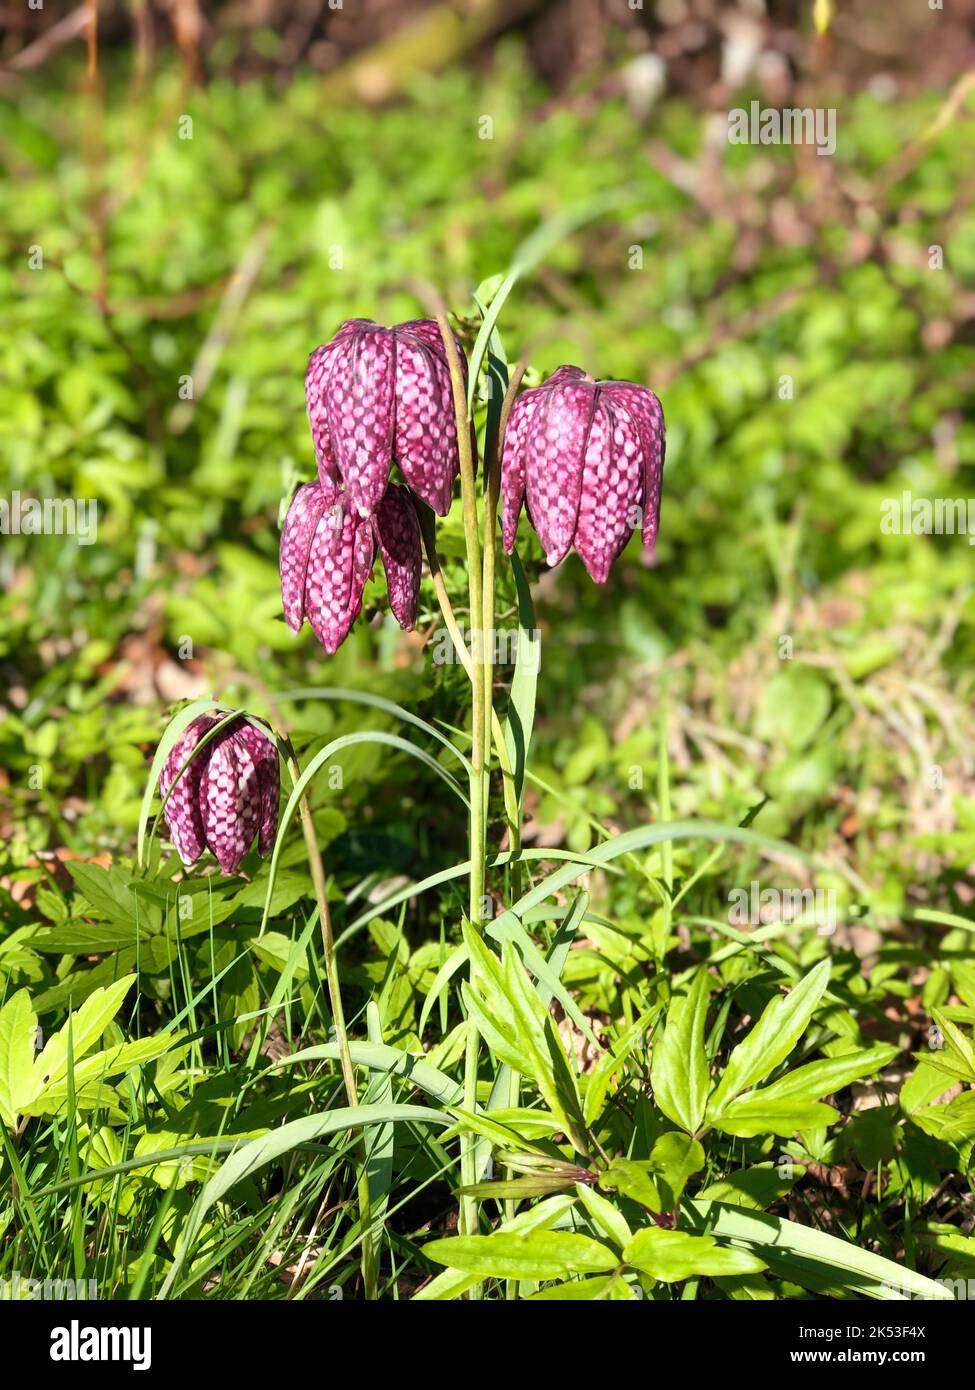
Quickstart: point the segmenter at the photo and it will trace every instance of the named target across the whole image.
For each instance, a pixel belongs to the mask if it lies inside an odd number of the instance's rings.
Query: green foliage
[[[98,545],[4,536],[0,559],[0,1272],[73,1270],[99,1279],[100,1296],[311,1297],[356,1286],[363,1235],[352,1176],[364,1131],[383,1295],[437,1302],[469,1293],[572,1300],[929,1296],[975,1264],[968,1209],[975,1135],[975,941],[966,876],[974,857],[971,552],[960,538],[884,534],[878,522],[885,497],[970,493],[975,435],[962,410],[974,355],[958,309],[975,239],[970,208],[946,209],[972,162],[972,121],[953,121],[894,189],[880,239],[864,257],[860,220],[822,222],[817,183],[764,150],[735,150],[721,176],[728,210],[745,204],[772,226],[789,200],[804,236],[768,237],[750,261],[731,215],[712,216],[647,158],[647,131],[616,98],[536,119],[537,89],[513,46],[485,79],[451,73],[385,109],[322,105],[317,77],[283,87],[219,80],[189,94],[195,138],[177,140],[178,77],[163,69],[138,105],[109,73],[102,173],[87,166],[71,91],[26,90],[3,136],[0,454],[3,489],[99,500]],[[413,316],[415,280],[436,278],[468,348],[489,343],[479,306],[499,307],[510,361],[528,344],[530,385],[564,360],[660,387],[670,430],[658,567],[644,570],[630,552],[600,592],[572,559],[550,576],[527,529],[520,559],[499,562],[499,620],[521,634],[522,662],[499,672],[497,704],[528,829],[525,852],[493,856],[490,887],[504,906],[482,938],[465,926],[465,675],[428,659],[440,615],[425,582],[417,634],[403,639],[386,617],[378,580],[366,592],[366,619],[330,663],[280,622],[276,567],[280,501],[314,467],[300,380],[308,350],[350,315]],[[344,1106],[311,881],[292,821],[267,868],[252,854],[235,879],[183,875],[155,824],[164,751],[210,690],[262,717],[279,709],[306,769],[330,893],[363,1106]],[[843,188],[867,188],[933,115],[925,94],[891,108],[865,96],[843,109]],[[819,933],[786,918],[734,925],[728,894],[761,875],[762,885],[827,887],[837,899],[835,931]],[[479,1234],[447,1234],[460,1186],[456,1140],[476,1139]],[[653,130],[692,165],[704,147],[698,113],[669,101]],[[458,508],[437,532],[448,590],[464,612],[463,533]],[[508,116],[473,158],[469,132],[442,112],[482,109],[486,92]],[[485,1041],[472,1109],[462,1095],[463,1056],[471,1023]],[[483,376],[470,387],[479,433],[490,426]],[[494,788],[491,843],[502,844],[500,788]],[[945,270],[926,269],[930,243],[946,244]],[[647,271],[627,268],[632,245],[645,249]],[[234,276],[256,271],[235,307]]]

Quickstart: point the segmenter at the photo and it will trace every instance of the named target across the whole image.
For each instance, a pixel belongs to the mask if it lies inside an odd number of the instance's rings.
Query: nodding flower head
[[[641,523],[645,555],[652,556],[657,535],[665,445],[664,417],[660,403],[653,391],[628,382],[596,380],[578,368],[563,365],[539,387],[522,392],[514,402],[507,427],[502,462],[503,538],[506,551],[511,551],[523,500],[544,548],[548,565],[555,566],[574,547],[595,582],[603,583],[634,528]]]
[[[453,484],[460,468],[449,368],[440,330],[435,320],[412,320],[385,329],[368,319],[347,320],[330,342],[314,349],[306,373],[306,401],[321,482],[333,486],[344,484],[359,517],[372,517],[384,498],[392,464],[396,463],[413,491],[441,516],[449,510]],[[458,344],[458,354],[466,376],[466,362]]]
[[[361,610],[364,586],[371,573],[378,545],[386,574],[390,606],[402,628],[411,629],[416,621],[421,565],[421,539],[414,505],[407,488],[390,483],[372,516],[364,518],[356,513],[348,491],[327,480],[301,485],[292,500],[280,541],[280,568],[284,614],[289,626],[297,632],[306,616],[326,652],[331,655],[339,648]]]
[[[280,779],[278,752],[272,739],[242,717],[227,724],[187,762],[204,737],[221,721],[218,717],[200,716],[186,728],[167,758],[160,779],[160,791],[165,801],[164,813],[174,844],[184,865],[191,865],[209,848],[226,874],[234,873],[257,837],[262,857],[271,852],[277,828]]]

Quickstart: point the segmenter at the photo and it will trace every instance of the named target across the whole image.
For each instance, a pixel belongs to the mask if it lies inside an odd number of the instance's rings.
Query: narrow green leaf
[[[834,1093],[856,1080],[869,1076],[888,1064],[900,1051],[895,1045],[879,1045],[874,1047],[812,1062],[790,1072],[768,1087],[751,1092],[744,1099],[749,1103],[763,1101],[810,1101]]]
[[[44,1091],[65,1077],[68,1067],[68,1039],[70,1034],[73,1056],[76,1064],[99,1039],[107,1026],[115,1017],[136,978],[132,973],[108,986],[93,991],[60,1031],[51,1037],[35,1062],[32,1074],[33,1098],[41,1096]]]
[[[932,1105],[914,1112],[911,1117],[912,1121],[927,1134],[946,1142],[959,1143],[975,1137],[975,1091],[968,1091],[943,1105]]]
[[[830,974],[830,961],[827,956],[786,995],[772,999],[757,1023],[731,1053],[708,1109],[708,1116],[717,1115],[734,1097],[763,1079],[788,1056],[808,1024],[826,988]]]
[[[463,1093],[463,1086],[417,1056],[385,1044],[367,1042],[349,1042],[349,1051],[353,1064],[366,1067],[377,1072],[400,1077],[427,1093],[440,1104],[449,1105],[459,1100]],[[277,1060],[274,1066],[288,1066],[315,1060],[338,1060],[340,1053],[338,1043],[328,1043],[311,1047]]]
[[[704,1040],[709,997],[709,978],[707,966],[699,966],[685,994],[677,996],[670,1002],[662,1037],[654,1040],[651,1064],[651,1082],[655,1101],[665,1115],[692,1135],[700,1128],[704,1118],[710,1084],[709,1069]]]
[[[0,1008],[0,1120],[9,1130],[15,1127],[23,1106],[32,1098],[31,1074],[34,1062],[37,1018],[32,1008],[28,989],[20,989]]]
[[[392,1123],[368,1127],[364,1137],[364,1143],[369,1203],[369,1215],[375,1248],[371,1251],[372,1267],[367,1271],[367,1252],[363,1253],[363,1270],[367,1285],[373,1283],[378,1272],[376,1249],[384,1236],[389,1194],[392,1185],[395,1127]],[[390,1070],[373,1071],[361,1099],[362,1106],[387,1106],[393,1104],[393,1088]],[[379,1007],[373,999],[367,1005],[367,1029],[371,1047],[384,1047]]]
[[[557,1174],[540,1174],[536,1176],[525,1176],[515,1179],[491,1181],[462,1186],[456,1189],[457,1196],[472,1196],[482,1200],[493,1199],[500,1201],[506,1199],[525,1200],[560,1192],[573,1187],[573,1179]]]
[[[579,1183],[576,1189],[579,1200],[586,1209],[591,1220],[613,1244],[621,1250],[631,1238],[632,1233],[624,1217],[616,1206],[585,1183]]]
[[[712,1201],[697,1199],[684,1204],[683,1211],[695,1228],[753,1250],[764,1259],[770,1268],[804,1287],[810,1286],[805,1282],[811,1271],[864,1297],[895,1300],[910,1297],[950,1299],[952,1294],[935,1281],[913,1271],[905,1264],[895,1262],[852,1243],[800,1223]]]
[[[623,1259],[629,1265],[663,1282],[675,1282],[695,1276],[729,1276],[759,1272],[766,1267],[765,1262],[756,1254],[729,1246],[721,1246],[711,1236],[696,1236],[685,1232],[653,1228],[646,1228],[636,1233],[623,1250]]]
[[[461,944],[450,953],[439,969],[424,1001],[417,1027],[417,1034],[422,1038],[431,1011],[453,976],[468,960],[468,952],[465,944]]]
[[[431,1241],[423,1247],[424,1254],[437,1262],[484,1278],[535,1279],[557,1278],[568,1272],[597,1273],[612,1269],[618,1264],[617,1257],[606,1246],[586,1236],[552,1231],[536,1231],[526,1234],[499,1231],[487,1236],[463,1236]]]
[[[732,1102],[711,1120],[713,1125],[725,1133],[741,1137],[754,1137],[758,1135],[771,1134],[788,1137],[804,1131],[831,1124],[839,1118],[838,1113],[833,1107],[819,1102],[786,1100],[776,1101],[754,1100],[751,1095]]]
[[[276,702],[333,701],[353,703],[381,710],[422,731],[438,742],[458,760],[469,775],[472,769],[469,759],[437,728],[401,705],[386,698],[369,692],[337,687],[303,687],[278,693],[274,697]]]
[[[640,1042],[646,1038],[649,1022],[655,1012],[651,1009],[642,1015],[619,1037],[610,1050],[604,1052],[585,1080],[584,1105],[584,1119],[587,1126],[591,1126],[598,1118],[602,1110],[606,1095],[616,1076],[617,1088],[622,1084],[623,1064]]]
[[[975,1082],[975,1045],[941,1009],[933,1009],[932,1016],[949,1048],[953,1049],[966,1069],[965,1079]]]
[[[158,1033],[86,1056],[74,1063],[73,1074],[75,1086],[81,1087],[94,1081],[113,1076],[156,1059],[178,1044],[182,1037],[180,1033]],[[66,1079],[62,1078],[45,1087],[36,1099],[40,1101],[49,1099],[54,1092],[65,1087]]]
[[[499,1232],[528,1232],[549,1227],[564,1219],[575,1201],[572,1197],[562,1194],[544,1199],[533,1206],[523,1210],[501,1224]],[[463,1293],[480,1282],[480,1276],[455,1269],[447,1269],[438,1275],[415,1294],[412,1301],[445,1301],[460,1297]]]

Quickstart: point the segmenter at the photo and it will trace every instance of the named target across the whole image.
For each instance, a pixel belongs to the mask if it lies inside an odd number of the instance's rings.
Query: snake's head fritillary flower
[[[306,400],[321,482],[327,489],[343,483],[360,518],[372,517],[384,497],[392,463],[396,462],[413,491],[441,516],[449,510],[453,484],[460,467],[449,368],[439,327],[434,320],[411,320],[387,329],[367,319],[346,320],[331,341],[313,350],[306,373]],[[466,362],[458,343],[458,354],[466,375]]]
[[[364,586],[371,573],[378,545],[385,571],[391,609],[402,627],[411,629],[416,619],[421,563],[420,531],[412,499],[406,487],[389,484],[373,516],[364,519],[355,512],[349,492],[332,483],[315,481],[297,488],[281,536],[280,567],[284,613],[289,626],[298,632],[306,616],[326,652],[331,655],[339,648],[361,610]]]
[[[575,366],[562,366],[539,387],[522,392],[512,406],[506,433],[502,461],[503,532],[504,549],[511,551],[523,501],[545,550],[547,563],[553,567],[574,547],[595,582],[603,583],[634,528],[641,520],[645,554],[652,557],[657,535],[665,444],[664,418],[660,402],[651,390],[626,382],[596,380]]]
[[[277,827],[280,780],[278,752],[272,739],[242,717],[227,724],[194,755],[201,741],[221,721],[213,716],[200,716],[187,727],[169,754],[160,777],[160,790],[165,802],[164,813],[173,842],[185,866],[193,863],[209,848],[226,874],[234,874],[256,838],[262,857],[272,850]]]

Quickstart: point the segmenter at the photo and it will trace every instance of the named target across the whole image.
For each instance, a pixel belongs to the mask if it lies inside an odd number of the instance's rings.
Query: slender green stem
[[[486,789],[484,663],[485,635],[482,631],[482,572],[474,472],[474,456],[465,382],[457,346],[444,312],[437,315],[450,372],[458,441],[472,636],[472,769],[470,779],[470,857],[469,918],[474,929],[480,932],[486,877]],[[468,1017],[464,1069],[464,1107],[470,1111],[476,1110],[479,1051],[479,1036],[472,1020]],[[465,1188],[476,1182],[476,1135],[466,1134],[461,1137],[461,1179]],[[459,1222],[461,1234],[474,1234],[478,1231],[479,1205],[476,1198],[464,1196],[460,1203]]]
[[[300,816],[320,922],[327,988],[339,1054],[340,1068],[347,1100],[350,1108],[358,1105],[355,1075],[352,1063],[342,999],[324,865],[307,796],[302,794],[299,803]],[[371,1226],[371,1205],[369,1189],[365,1140],[361,1135],[357,1146],[359,1155],[358,1190],[362,1236],[362,1270],[365,1295],[369,1301],[378,1297],[378,1264]],[[301,770],[289,738],[282,733],[282,741],[292,778],[296,786],[301,774]]]
[[[495,562],[497,538],[497,514],[501,480],[501,461],[504,439],[511,408],[525,372],[525,363],[519,363],[511,375],[498,418],[497,429],[489,449],[485,464],[483,529],[482,626],[485,637],[483,645],[484,671],[484,727],[488,730],[497,719],[493,706],[495,631]],[[519,807],[512,777],[511,791],[514,796],[514,805],[509,811],[511,849],[518,851],[521,845],[521,828]],[[499,741],[499,755],[503,743],[505,760],[509,762],[503,736]],[[489,796],[489,777],[485,777],[485,797]]]
[[[482,625],[487,637],[484,646],[485,659],[484,708],[485,728],[498,721],[493,706],[493,667],[495,612],[495,566],[497,535],[497,514],[500,491],[502,450],[510,410],[524,375],[525,364],[520,363],[510,377],[498,420],[497,430],[488,453],[485,478],[482,546],[483,550]],[[520,849],[520,816],[516,794],[513,815],[509,813],[512,849]],[[509,1077],[507,1102],[511,1108],[518,1105],[519,1083],[517,1074],[512,1070]],[[517,1281],[507,1280],[506,1285],[506,1300],[517,1298]],[[510,1220],[515,1216],[516,1202],[509,1200],[505,1202],[505,1219]],[[507,760],[507,745],[501,740]]]
[[[472,662],[450,600],[436,548],[432,513],[421,505],[418,509],[422,537],[435,592],[444,622],[455,649],[469,679],[473,682]],[[491,715],[492,741],[502,776],[505,813],[510,839],[510,848],[517,854],[521,846],[519,809],[513,770],[503,728],[497,713],[492,706]]]

